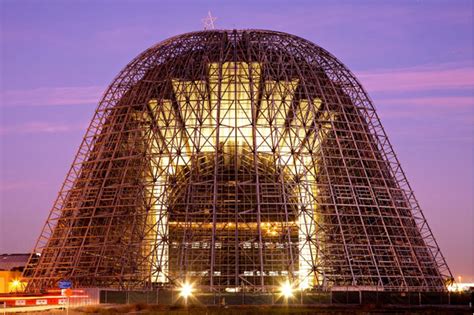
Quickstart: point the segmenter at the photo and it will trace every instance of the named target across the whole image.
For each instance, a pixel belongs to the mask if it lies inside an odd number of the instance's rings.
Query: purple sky
[[[431,227],[454,275],[474,282],[474,238],[473,234],[474,130],[473,1],[465,1],[290,1],[206,1],[170,2],[133,1],[16,1],[0,0],[1,47],[0,73],[0,252],[26,252],[31,250],[53,203],[101,94],[117,73],[135,56],[150,46],[173,35],[202,29],[201,20],[210,9],[217,18],[216,27],[221,28],[259,28],[284,31],[310,40],[331,52],[350,68],[362,82],[372,98],[392,143]]]

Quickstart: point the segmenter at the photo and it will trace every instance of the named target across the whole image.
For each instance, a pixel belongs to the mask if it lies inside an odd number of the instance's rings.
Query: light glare
[[[180,293],[181,296],[185,298],[186,298],[192,294],[193,289],[192,285],[188,283],[184,283],[181,288]]]
[[[287,298],[288,298],[293,296],[293,289],[290,283],[288,281],[281,285],[281,294]]]

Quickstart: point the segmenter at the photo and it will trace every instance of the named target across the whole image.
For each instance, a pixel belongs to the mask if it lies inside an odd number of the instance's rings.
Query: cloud
[[[399,92],[460,90],[461,89],[470,91],[474,85],[474,67],[444,64],[436,66],[426,67],[418,67],[399,69],[390,69],[360,72],[356,74],[368,92],[372,93],[377,92]],[[43,87],[31,89],[17,90],[9,90],[0,92],[0,98],[2,106],[54,106],[96,104],[100,101],[102,94],[105,90],[104,86],[78,86],[74,87]],[[453,101],[454,98],[441,97],[437,99],[431,98],[432,104],[440,104],[446,101]],[[463,104],[468,106],[471,101],[468,97],[462,99],[458,97],[454,102],[459,105]],[[418,104],[431,100],[413,99],[407,102],[411,104]]]
[[[474,85],[474,69],[471,65],[453,64],[442,64],[438,65],[423,66],[399,69],[391,69],[361,72],[356,75],[368,92],[375,95],[374,100],[375,105],[382,118],[411,118],[416,119],[423,117],[431,119],[456,120],[456,125],[468,125],[465,120],[461,121],[467,117],[474,117],[474,97],[471,92]]]
[[[73,105],[96,104],[100,101],[100,97],[104,91],[104,87],[100,86],[80,86],[76,87],[44,87],[31,89],[17,90],[9,90],[0,92],[0,97],[2,106],[54,106]]]
[[[456,120],[456,125],[463,124],[461,125],[471,126],[474,119],[474,97],[466,97],[449,96],[445,97],[423,97],[401,98],[397,97],[389,98],[375,98],[374,101],[376,109],[380,113],[382,118],[410,118],[417,119],[421,117],[433,119]]]
[[[430,107],[445,108],[449,109],[454,108],[458,108],[458,109],[474,107],[474,96],[442,96],[438,97],[404,97],[382,98],[377,99],[376,103],[383,105],[391,105],[417,107]]]
[[[33,181],[29,180],[21,181],[16,180],[18,181],[13,180],[15,181],[0,181],[0,191],[9,191],[14,190],[29,189],[33,189],[31,188],[37,189],[45,186],[47,183],[43,181]]]
[[[417,67],[401,69],[393,69],[378,71],[359,72],[357,76],[363,84],[366,89],[371,92],[399,92],[422,91],[449,90],[458,90],[462,89],[471,90],[474,85],[474,67],[470,66],[448,67],[444,65],[429,67]]]
[[[53,133],[60,133],[81,130],[85,130],[88,124],[84,123],[74,124],[64,123],[42,122],[29,122],[21,124],[6,126],[0,126],[0,135],[22,134]]]

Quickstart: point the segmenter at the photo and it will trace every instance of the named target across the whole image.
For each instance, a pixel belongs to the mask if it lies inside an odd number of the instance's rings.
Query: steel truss
[[[40,261],[29,264],[24,273],[29,279],[28,291],[50,288],[60,279],[70,279],[78,286],[115,287],[123,289],[148,288],[191,282],[202,291],[271,291],[285,280],[302,289],[320,288],[325,289],[355,286],[365,290],[442,291],[451,274],[367,94],[357,80],[343,64],[325,50],[303,39],[283,33],[256,30],[236,31],[212,30],[181,35],[167,40],[147,50],[131,62],[111,84],[97,109],[34,250],[41,253]]]

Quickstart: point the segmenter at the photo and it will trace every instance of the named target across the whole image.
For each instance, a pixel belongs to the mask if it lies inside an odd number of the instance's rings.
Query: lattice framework
[[[45,289],[64,277],[73,280],[77,286],[117,287],[127,289],[174,285],[187,281],[192,282],[202,290],[221,291],[234,288],[251,291],[271,291],[287,279],[302,289],[356,286],[362,289],[442,291],[451,274],[368,96],[358,81],[343,64],[325,50],[301,38],[278,32],[248,30],[244,31],[208,31],[185,34],[167,40],[143,52],[119,74],[105,94],[97,109],[34,250],[43,253],[38,263],[30,264],[24,274],[30,278],[29,290]]]

